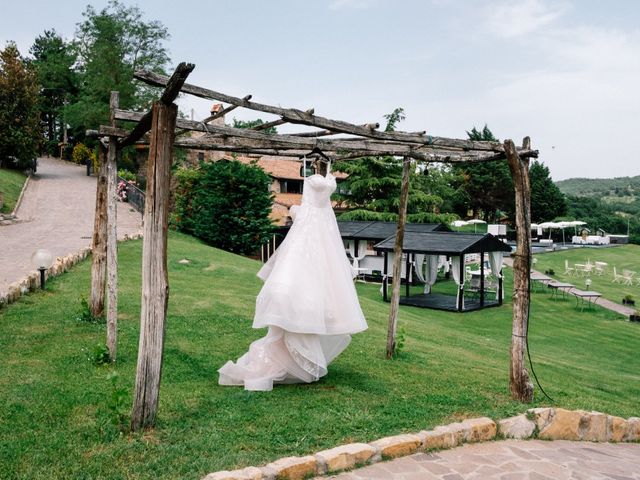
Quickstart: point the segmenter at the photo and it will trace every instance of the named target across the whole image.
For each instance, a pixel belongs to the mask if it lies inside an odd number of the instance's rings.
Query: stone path
[[[386,462],[380,463],[328,478],[336,480],[468,480],[559,480],[564,479],[587,480],[595,479],[640,480],[640,444],[635,443],[625,444],[529,440],[525,441],[507,440],[502,441],[473,444],[435,453],[420,453]]]
[[[30,261],[32,253],[39,248],[45,248],[51,251],[54,257],[71,254],[91,245],[94,217],[96,177],[86,177],[86,167],[77,165],[52,158],[39,158],[38,163],[38,172],[30,180],[17,213],[18,223],[0,227],[0,293],[6,292],[8,285],[23,278],[35,270]],[[123,238],[125,234],[131,235],[140,232],[141,215],[133,210],[125,203],[118,203],[118,237]]]

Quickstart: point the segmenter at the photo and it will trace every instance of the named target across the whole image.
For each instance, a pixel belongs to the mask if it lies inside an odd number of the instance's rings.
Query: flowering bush
[[[127,189],[129,185],[137,186],[137,182],[133,181],[134,180],[122,181],[122,180],[118,183],[116,192],[120,201],[126,202],[127,200]]]

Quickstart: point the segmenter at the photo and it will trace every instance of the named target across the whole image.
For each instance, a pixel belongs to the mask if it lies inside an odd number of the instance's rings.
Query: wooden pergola
[[[184,82],[195,65],[181,63],[170,78],[143,70],[134,74],[135,78],[147,84],[165,89],[147,113],[123,110],[118,107],[118,92],[112,92],[110,125],[102,125],[94,133],[102,137],[101,164],[98,180],[93,249],[91,306],[93,313],[101,313],[104,306],[105,283],[107,287],[107,343],[113,360],[116,353],[117,282],[115,196],[116,157],[119,150],[132,144],[148,144],[147,185],[144,221],[141,322],[138,358],[131,425],[134,430],[154,425],[156,415],[162,366],[165,323],[169,290],[166,259],[170,172],[174,147],[285,157],[295,160],[316,147],[333,160],[346,160],[369,156],[387,156],[402,157],[402,180],[394,256],[392,292],[387,341],[387,358],[394,353],[400,288],[400,274],[411,162],[461,163],[508,160],[516,193],[516,229],[518,237],[514,263],[514,291],[510,378],[510,389],[514,398],[524,401],[532,400],[533,390],[524,362],[528,320],[530,253],[530,191],[528,171],[530,157],[537,158],[538,152],[532,149],[527,136],[519,148],[510,140],[499,142],[477,141],[434,136],[426,132],[382,132],[377,123],[359,125],[316,115],[313,108],[305,110],[275,106],[252,101],[252,96],[236,97]],[[201,121],[179,119],[174,101],[180,92],[227,104],[225,108]],[[238,108],[275,115],[278,119],[250,129],[241,129],[207,123]],[[286,123],[315,128],[291,134],[269,134],[261,130]],[[131,131],[116,127],[116,121],[135,122]],[[181,134],[188,131],[204,132],[197,138],[180,138]]]

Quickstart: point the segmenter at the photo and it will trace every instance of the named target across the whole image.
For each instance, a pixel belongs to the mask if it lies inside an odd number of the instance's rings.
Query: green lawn
[[[157,428],[143,435],[116,435],[108,423],[107,408],[112,389],[108,376],[111,367],[94,367],[87,359],[87,352],[104,340],[104,327],[75,321],[80,296],[88,290],[90,265],[88,261],[49,283],[45,293],[34,293],[0,312],[0,478],[33,479],[84,478],[197,479],[214,470],[266,463],[281,456],[305,454],[346,442],[366,441],[401,432],[414,432],[462,418],[485,415],[500,419],[530,407],[510,400],[508,389],[509,344],[511,336],[511,304],[465,315],[401,307],[400,328],[406,339],[402,357],[391,362],[384,359],[388,305],[381,302],[378,285],[358,284],[361,303],[370,325],[332,365],[328,376],[316,384],[279,386],[269,393],[217,386],[217,367],[245,352],[250,342],[265,333],[250,328],[255,298],[261,284],[255,275],[260,263],[207,247],[188,237],[172,233],[169,246],[170,296],[162,387]],[[554,403],[537,396],[534,405],[552,405],[602,411],[627,417],[640,414],[638,399],[640,392],[640,326],[601,309],[579,315],[572,301],[551,301],[548,294],[535,294],[533,299],[530,346],[538,376]],[[120,295],[118,384],[126,390],[126,406],[130,405],[136,359],[140,294],[140,241],[120,245]],[[177,262],[185,257],[192,261],[186,266]]]
[[[604,297],[617,303],[622,303],[622,298],[626,295],[632,295],[636,301],[636,306],[640,309],[640,286],[634,283],[630,286],[612,282],[613,276],[613,267],[615,266],[619,275],[624,268],[636,271],[640,276],[640,245],[627,245],[623,246],[604,248],[578,248],[534,255],[537,260],[533,268],[542,272],[553,269],[555,273],[554,278],[571,283],[583,290],[587,289],[585,281],[589,277],[592,283],[590,289],[602,293]],[[575,263],[583,264],[589,261],[594,262],[598,261],[608,263],[608,271],[603,275],[597,275],[593,274],[587,277],[565,274],[565,259],[569,261],[569,266],[573,267]]]
[[[0,169],[0,191],[3,196],[4,204],[0,211],[0,213],[11,213],[15,206],[25,181],[26,181],[26,176],[22,173],[14,170],[4,169]]]

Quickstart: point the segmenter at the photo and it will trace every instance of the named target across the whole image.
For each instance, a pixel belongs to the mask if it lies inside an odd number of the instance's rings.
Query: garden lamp
[[[586,288],[589,289],[591,287],[592,281],[590,278],[587,278],[585,281]]]
[[[53,257],[50,251],[43,249],[38,249],[32,254],[31,259],[32,265],[38,269],[40,273],[40,283],[41,289],[45,289],[45,274],[46,270],[50,267],[53,261]]]

